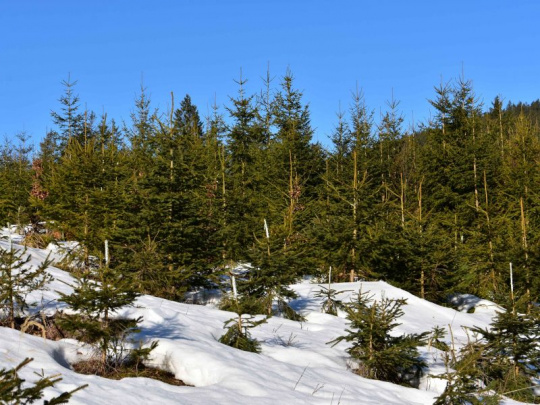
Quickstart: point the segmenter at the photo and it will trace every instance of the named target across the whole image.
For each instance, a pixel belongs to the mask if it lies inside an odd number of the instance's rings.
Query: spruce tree
[[[99,366],[97,370],[100,374],[105,374],[119,368],[129,360],[130,349],[126,348],[128,336],[137,331],[136,327],[142,318],[135,319],[115,317],[115,313],[123,307],[132,306],[139,293],[135,291],[134,283],[131,278],[106,265],[94,270],[87,270],[76,276],[72,294],[67,294],[60,292],[60,300],[68,304],[77,313],[68,315],[62,315],[59,320],[59,324],[64,330],[69,332],[77,339],[95,346]]]
[[[281,91],[277,93],[274,102],[274,122],[277,132],[274,140],[264,152],[262,157],[267,163],[263,166],[265,173],[265,184],[263,192],[268,203],[267,208],[262,217],[267,219],[271,231],[277,226],[275,233],[280,235],[283,239],[283,247],[290,252],[297,250],[296,256],[303,251],[308,240],[307,229],[313,214],[313,206],[324,169],[324,155],[321,146],[311,143],[313,131],[311,127],[309,108],[302,103],[302,93],[294,88],[292,74],[288,71],[282,80]],[[294,267],[289,270],[298,274],[307,271],[311,264],[307,256],[304,261],[296,261],[301,267]]]
[[[52,387],[62,379],[57,375],[46,377],[42,376],[30,386],[27,385],[25,380],[21,379],[18,374],[20,370],[30,363],[33,359],[27,358],[16,366],[11,369],[0,368],[0,402],[3,404],[15,404],[19,405],[26,404],[31,404],[43,398],[44,394],[43,391],[47,388]],[[67,403],[73,394],[78,391],[87,387],[86,384],[68,392],[64,392],[58,396],[52,398],[43,402],[44,405],[54,405]]]
[[[14,145],[7,137],[0,150],[0,223],[5,224],[15,224],[21,229],[30,221],[32,214],[29,199],[32,186],[32,181],[31,154],[33,150],[32,146],[28,144],[29,137],[26,133],[22,132],[15,135],[19,142]]]
[[[110,239],[124,206],[123,198],[126,176],[124,163],[125,157],[113,122],[109,128],[104,119],[100,126],[81,143],[75,138],[70,139],[63,155],[54,166],[54,170],[45,179],[44,190],[47,194],[46,198],[34,198],[34,204],[40,216],[46,218],[68,240],[75,240],[81,243],[83,261],[88,264],[90,255],[98,255],[105,240]]]
[[[115,252],[111,265],[127,274],[131,274],[137,282],[138,291],[158,295],[163,292],[163,286],[170,286],[172,282],[167,270],[164,254],[160,247],[161,236],[160,223],[156,217],[160,212],[159,208],[151,197],[155,191],[152,186],[152,176],[157,146],[156,134],[157,130],[157,111],[151,109],[151,102],[146,89],[142,86],[140,94],[135,101],[135,110],[131,115],[131,125],[124,128],[129,146],[129,152],[126,157],[127,180],[124,194],[125,200],[123,214],[118,220],[113,239]]]
[[[81,113],[80,108],[80,98],[75,92],[75,87],[78,81],[72,81],[69,74],[67,79],[61,82],[64,88],[64,94],[60,97],[59,101],[61,105],[60,112],[52,111],[51,114],[54,124],[58,127],[59,132],[52,131],[48,133],[48,143],[54,154],[57,157],[64,153],[64,150],[67,146],[70,139],[75,139],[80,143],[84,143],[88,128],[88,123],[93,121],[93,114]]]
[[[430,101],[437,111],[436,120],[426,132],[427,138],[419,162],[422,171],[425,175],[423,185],[425,208],[438,212],[441,235],[445,235],[449,241],[453,241],[454,283],[460,291],[465,290],[491,298],[502,287],[502,281],[494,261],[497,241],[494,239],[492,206],[489,202],[489,195],[494,188],[498,175],[498,153],[494,152],[498,142],[483,127],[481,105],[474,93],[471,82],[461,77],[453,84],[448,83],[436,88],[437,96],[435,100]],[[488,196],[488,206],[486,211],[486,192]],[[491,235],[485,234],[489,227]]]
[[[129,183],[128,206],[132,207],[129,216],[123,219],[118,234],[121,256],[126,257],[134,252],[134,260],[121,260],[126,271],[138,274],[143,291],[173,299],[183,299],[185,292],[189,289],[207,284],[209,276],[218,262],[219,246],[212,242],[215,232],[214,218],[210,214],[213,209],[210,205],[216,177],[212,172],[211,179],[207,179],[209,160],[214,156],[206,150],[209,145],[202,130],[199,115],[189,96],[185,97],[179,110],[174,110],[174,98],[169,112],[164,118],[150,113],[149,101],[143,93],[137,102],[137,112],[133,117],[133,127],[128,131],[132,149],[130,167],[134,172]]]
[[[422,369],[426,365],[420,357],[416,347],[424,345],[428,332],[397,336],[390,332],[400,324],[395,321],[404,314],[401,308],[407,302],[402,299],[397,300],[384,297],[379,301],[373,301],[367,292],[360,291],[354,301],[345,307],[351,328],[346,330],[347,334],[331,341],[334,345],[342,341],[352,342],[352,346],[347,349],[352,358],[358,361],[358,367],[357,372],[364,377],[392,382],[407,385],[414,383],[422,373]]]
[[[276,313],[284,315],[287,319],[300,320],[304,319],[288,304],[291,299],[296,298],[296,294],[288,287],[298,280],[299,274],[295,269],[301,268],[305,253],[296,245],[299,241],[292,241],[287,239],[286,229],[282,227],[270,227],[265,224],[265,232],[258,233],[256,243],[249,253],[249,259],[252,267],[246,280],[240,283],[239,288],[242,295],[241,301],[243,306],[245,300],[255,300],[257,304],[256,313],[261,313],[270,316]]]
[[[260,119],[258,109],[254,102],[254,96],[246,96],[244,87],[247,81],[241,77],[238,81],[239,89],[237,98],[229,98],[233,106],[227,109],[233,121],[227,136],[228,163],[226,179],[229,191],[227,199],[225,238],[225,253],[226,259],[234,263],[246,260],[246,247],[253,245],[253,229],[260,224],[263,218],[261,211],[262,178],[261,153],[265,139],[263,129],[260,125]]]
[[[478,358],[476,366],[481,372],[481,380],[488,389],[492,389],[499,394],[524,402],[538,402],[534,391],[538,385],[536,379],[538,370],[540,366],[540,352],[537,342],[540,333],[539,322],[540,317],[538,311],[534,311],[529,314],[519,314],[514,303],[506,305],[505,311],[499,311],[488,329],[473,328],[472,332],[477,333],[480,338],[479,349],[482,355]]]
[[[362,92],[357,89],[352,96],[352,104],[350,108],[350,125],[338,124],[333,140],[335,150],[330,156],[328,162],[328,168],[324,177],[327,197],[327,207],[328,216],[321,220],[326,237],[335,238],[334,246],[325,247],[325,251],[340,253],[341,257],[330,263],[344,275],[348,274],[351,281],[357,276],[364,278],[373,276],[372,268],[369,263],[369,253],[372,249],[366,237],[372,216],[372,208],[375,202],[374,195],[373,159],[371,155],[371,149],[373,145],[372,130],[372,112],[367,108]]]
[[[26,253],[26,249],[20,249],[16,248],[12,245],[7,248],[0,245],[0,306],[5,315],[2,320],[12,328],[15,328],[16,317],[24,315],[29,306],[26,300],[27,295],[34,291],[44,289],[47,283],[51,281],[51,277],[45,270],[51,263],[48,258],[36,268],[29,264],[32,255]]]
[[[240,301],[235,298],[232,299],[230,309],[237,313],[237,317],[232,318],[225,322],[224,327],[226,330],[225,334],[220,337],[219,342],[238,349],[249,352],[260,353],[261,349],[260,344],[256,339],[251,336],[250,329],[258,326],[266,322],[267,318],[263,317],[262,319],[256,320],[254,316],[245,313],[253,308],[256,308],[258,304],[256,303],[254,298],[246,298]]]

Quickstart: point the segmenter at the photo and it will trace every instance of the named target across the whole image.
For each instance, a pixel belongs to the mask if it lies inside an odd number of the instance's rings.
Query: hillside
[[[277,404],[431,404],[443,387],[440,379],[423,377],[419,390],[362,378],[348,370],[347,344],[341,343],[333,347],[326,343],[343,334],[348,323],[341,313],[339,317],[320,313],[321,301],[314,295],[321,287],[306,280],[291,287],[299,294],[291,304],[307,318],[301,323],[275,317],[253,330],[253,334],[262,344],[262,354],[246,353],[221,344],[217,340],[223,333],[223,323],[233,317],[232,313],[219,310],[209,304],[205,306],[179,303],[146,295],[138,298],[136,307],[124,309],[120,315],[143,316],[142,331],[138,337],[145,341],[158,340],[159,344],[152,356],[152,364],[170,371],[190,386],[178,387],[145,378],[128,378],[118,381],[76,373],[68,366],[84,356],[86,348],[72,339],[49,341],[6,328],[0,328],[0,366],[10,368],[29,356],[36,359],[20,373],[23,378],[33,382],[37,377],[34,373],[61,374],[63,380],[47,392],[48,397],[86,383],[89,387],[76,393],[70,403],[77,404],[149,403],[172,404]],[[487,301],[477,301],[475,313],[459,312],[430,303],[383,282],[336,283],[332,287],[343,292],[339,297],[347,302],[355,290],[370,291],[375,297],[404,298],[408,301],[396,332],[410,333],[428,330],[437,325],[447,329],[451,325],[457,346],[466,341],[466,328],[474,325],[484,327],[488,325],[496,307]],[[68,273],[50,266],[47,270],[54,278],[46,291],[32,294],[28,299],[38,304],[35,309],[50,313],[64,309],[64,304],[57,302],[58,292],[69,293],[71,277]],[[444,369],[438,349],[424,347],[421,352],[429,366],[429,373],[440,373]],[[49,254],[47,250],[27,249],[32,256],[31,265],[38,265]],[[58,259],[60,255],[54,251],[51,256]],[[7,242],[0,242],[0,246],[8,248]]]

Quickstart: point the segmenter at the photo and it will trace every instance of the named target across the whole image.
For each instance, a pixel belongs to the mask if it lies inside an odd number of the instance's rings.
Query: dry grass
[[[119,368],[111,369],[104,368],[102,362],[98,359],[92,359],[90,360],[82,361],[72,365],[73,370],[81,374],[92,375],[97,375],[106,378],[116,380],[133,377],[143,377],[158,380],[171,385],[180,386],[189,386],[182,381],[177,379],[176,379],[172,373],[155,368],[145,366],[141,364],[137,366],[133,365],[125,365]]]
[[[24,238],[24,245],[27,247],[43,249],[45,248],[52,242],[59,240],[59,235],[52,233],[47,233],[31,232],[26,234]]]
[[[26,317],[15,317],[14,321],[15,325],[14,329],[30,335],[37,336],[56,341],[66,337],[65,335],[56,323],[56,314],[52,316],[47,316],[41,313],[35,314],[37,315]],[[11,327],[9,320],[5,319],[0,319],[0,326],[7,327]]]

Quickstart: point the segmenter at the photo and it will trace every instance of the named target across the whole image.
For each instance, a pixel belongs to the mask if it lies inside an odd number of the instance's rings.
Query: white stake
[[[109,265],[109,255],[108,240],[105,240],[105,261],[107,268]]]
[[[237,298],[237,290],[235,276],[233,275],[231,275],[231,281],[233,292],[233,296],[236,301]]]
[[[264,219],[264,227],[266,235],[266,238],[269,239],[269,231],[266,219]]]
[[[513,274],[512,262],[509,263],[510,269],[510,278],[511,296],[512,301],[514,297]]]
[[[8,238],[10,246],[11,251],[13,249],[12,242],[11,227],[10,223],[6,224],[8,225]]]
[[[330,290],[331,280],[332,270],[332,266],[329,266],[329,280],[328,285],[329,283],[329,288]]]

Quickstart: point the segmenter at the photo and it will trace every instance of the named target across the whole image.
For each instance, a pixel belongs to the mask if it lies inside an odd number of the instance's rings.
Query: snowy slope
[[[31,381],[37,379],[35,372],[47,375],[61,373],[63,380],[47,392],[48,397],[87,383],[88,388],[75,394],[70,404],[110,404],[119,403],[150,404],[384,404],[431,404],[442,388],[441,381],[425,378],[420,389],[406,388],[388,383],[360,378],[349,370],[345,342],[332,347],[326,343],[342,334],[347,324],[344,318],[320,313],[321,300],[313,296],[321,287],[308,281],[292,286],[300,297],[292,303],[307,318],[306,322],[300,323],[275,317],[253,330],[253,335],[262,342],[262,354],[243,352],[218,343],[217,339],[223,334],[223,323],[234,314],[206,306],[183,304],[149,296],[141,296],[134,307],[124,309],[120,315],[143,316],[142,331],[139,338],[147,341],[159,339],[159,345],[153,353],[152,361],[156,365],[172,372],[192,387],[178,387],[145,378],[129,378],[118,381],[74,373],[69,366],[85,350],[74,340],[49,341],[5,328],[0,328],[0,367],[12,367],[28,356],[36,359],[21,372],[22,377]],[[496,307],[487,302],[472,314],[459,312],[427,302],[382,282],[332,284],[332,288],[339,290],[369,291],[378,299],[382,294],[391,298],[406,298],[409,304],[403,307],[405,314],[398,329],[399,333],[418,333],[439,325],[446,329],[451,325],[457,345],[468,338],[463,327],[488,325]],[[30,297],[43,311],[52,312],[65,306],[56,302],[57,291],[69,293],[70,274],[50,266],[49,271],[55,279],[51,284],[48,291],[35,293]],[[423,354],[435,374],[443,370],[438,350],[424,348]],[[36,265],[48,255],[47,250],[27,249],[33,258],[32,264]],[[345,292],[340,297],[346,302],[353,293]],[[52,252],[52,258],[59,258],[58,252]],[[7,247],[8,243],[0,242],[0,246]]]

